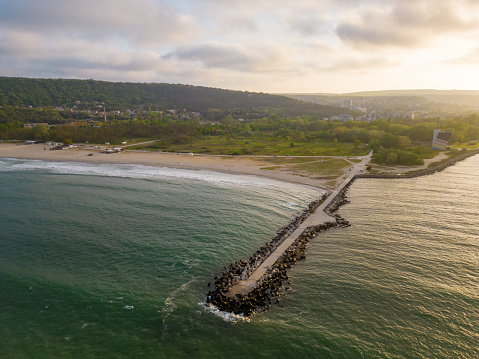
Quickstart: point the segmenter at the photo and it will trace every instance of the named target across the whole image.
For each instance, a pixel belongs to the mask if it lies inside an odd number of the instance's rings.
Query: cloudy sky
[[[180,83],[239,90],[270,92],[326,92],[339,93],[367,90],[408,89],[450,89],[479,90],[479,0],[166,0],[0,0],[0,76],[93,79],[112,81]]]

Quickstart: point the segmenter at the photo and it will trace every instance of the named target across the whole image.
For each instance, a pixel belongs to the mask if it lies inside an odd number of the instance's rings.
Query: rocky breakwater
[[[240,260],[224,267],[222,273],[214,278],[213,286],[208,282],[209,291],[206,298],[206,303],[214,306],[222,311],[249,316],[254,312],[267,310],[271,304],[277,303],[284,284],[289,280],[288,270],[298,261],[305,258],[307,243],[323,231],[342,224],[339,215],[335,215],[337,222],[329,222],[309,227],[303,231],[255,284],[254,288],[244,294],[240,293],[232,296],[229,292],[232,287],[240,281],[247,280],[251,275],[277,248],[291,234],[322,204],[328,195],[323,195],[320,199],[313,202],[287,225],[281,228],[272,239],[260,248],[247,260]]]
[[[479,154],[479,150],[467,151],[469,152],[462,153],[454,157],[450,158],[443,162],[435,166],[425,169],[417,171],[400,174],[384,173],[379,173],[375,174],[367,173],[357,174],[354,178],[350,183],[359,178],[372,178],[387,179],[408,178],[412,178],[429,175],[438,172],[442,171],[447,168],[454,165],[458,162],[466,159],[472,156]]]
[[[325,209],[325,212],[336,218],[336,222],[338,226],[345,227],[350,226],[350,222],[346,220],[337,212],[340,207],[350,202],[347,197],[347,192],[349,188],[357,177],[358,176],[354,176],[342,189]]]
[[[250,316],[254,312],[267,310],[271,305],[280,301],[279,297],[283,287],[286,282],[290,283],[289,278],[288,271],[296,262],[305,258],[306,247],[309,241],[321,232],[337,225],[335,222],[329,222],[324,224],[307,228],[269,269],[257,283],[257,285],[248,293],[244,295],[238,294],[233,298],[227,295],[229,290],[234,283],[234,279],[240,271],[240,268],[244,268],[247,272],[251,267],[251,259],[255,259],[258,252],[248,261],[240,261],[230,266],[223,272],[221,276],[215,278],[214,288],[208,292],[206,302],[213,305],[223,311]],[[244,269],[242,273],[244,276]]]

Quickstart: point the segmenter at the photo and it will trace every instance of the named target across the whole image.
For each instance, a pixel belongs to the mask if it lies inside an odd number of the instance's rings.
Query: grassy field
[[[323,161],[300,164],[295,166],[298,171],[302,172],[306,172],[310,175],[326,179],[332,179],[336,178],[342,174],[345,168],[352,166],[348,161],[340,159],[329,159]]]
[[[310,177],[314,177],[324,179],[334,179],[342,175],[347,168],[351,167],[351,163],[347,160],[341,159],[325,158],[327,159],[309,158],[295,158],[281,157],[279,158],[258,158],[259,161],[267,162],[272,164],[272,166],[261,167],[262,170],[280,170]]]
[[[472,142],[468,142],[461,144],[457,144],[453,146],[454,148],[461,149],[465,148],[473,150],[479,148],[479,141],[470,141]]]
[[[223,155],[236,155],[291,156],[350,156],[365,155],[369,152],[367,148],[354,148],[352,144],[346,143],[335,143],[322,141],[314,142],[287,142],[277,138],[244,137],[240,137],[229,139],[225,136],[209,136],[202,139],[195,139],[192,143],[184,144],[174,144],[167,140],[156,143],[154,147],[144,148],[172,152],[191,152],[200,154]]]

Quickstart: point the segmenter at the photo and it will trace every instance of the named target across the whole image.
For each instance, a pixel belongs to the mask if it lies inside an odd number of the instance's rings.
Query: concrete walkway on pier
[[[372,154],[372,150],[367,156],[361,157],[362,161],[351,168],[349,172],[349,176],[336,188],[318,208],[315,212],[310,215],[290,236],[286,238],[280,246],[272,253],[265,260],[246,280],[242,280],[235,284],[231,288],[225,295],[231,298],[234,298],[236,294],[247,295],[250,291],[254,289],[259,281],[267,271],[283,254],[308,227],[319,225],[329,222],[335,222],[337,219],[324,211],[346,185],[352,180],[355,175],[363,171],[366,165],[370,161]]]

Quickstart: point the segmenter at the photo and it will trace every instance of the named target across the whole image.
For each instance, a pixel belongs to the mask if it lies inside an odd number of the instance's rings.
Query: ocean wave
[[[152,180],[182,180],[199,181],[204,182],[218,186],[236,186],[247,187],[251,186],[263,188],[265,187],[289,190],[294,187],[304,193],[305,186],[297,185],[266,178],[258,177],[251,175],[243,175],[222,173],[209,170],[199,170],[126,164],[92,164],[72,162],[51,162],[39,160],[22,160],[10,158],[2,158],[0,161],[0,172],[25,171],[40,171],[49,173],[94,176],[126,178]]]

